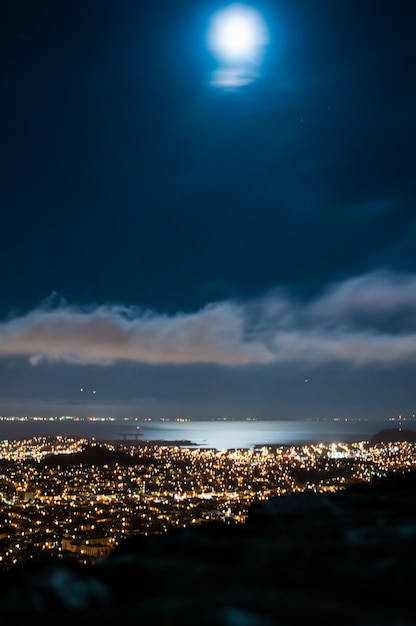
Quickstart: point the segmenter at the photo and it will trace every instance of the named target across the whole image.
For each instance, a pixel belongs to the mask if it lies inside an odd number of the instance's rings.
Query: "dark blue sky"
[[[314,0],[279,0],[249,4],[262,12],[271,36],[257,80],[240,88],[222,89],[210,81],[219,64],[205,45],[211,15],[228,3],[154,0],[146,6],[134,1],[4,0],[1,6],[0,188],[2,247],[0,318],[0,413],[45,412],[156,415],[294,417],[384,417],[415,412],[414,386],[416,354],[415,92],[416,54],[414,39],[416,4],[407,0]],[[79,388],[97,390],[93,397],[80,396]]]

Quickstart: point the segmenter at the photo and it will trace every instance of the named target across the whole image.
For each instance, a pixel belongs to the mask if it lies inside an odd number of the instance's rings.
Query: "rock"
[[[0,612],[4,623],[23,621],[46,626],[64,617],[97,622],[104,626],[127,620],[141,626],[270,626],[274,624],[317,622],[324,626],[336,624],[340,626],[416,626],[414,591],[416,584],[416,472],[377,479],[370,485],[359,485],[331,494],[301,493],[283,496],[255,506],[246,523],[239,525],[212,522],[170,533],[127,540],[108,558],[96,565],[86,567],[67,562],[34,564],[7,572],[0,581]]]

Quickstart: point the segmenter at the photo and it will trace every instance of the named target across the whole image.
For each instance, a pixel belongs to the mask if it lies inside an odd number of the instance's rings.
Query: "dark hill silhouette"
[[[380,443],[408,442],[416,442],[416,431],[405,429],[396,429],[384,429],[378,432],[370,438],[369,443],[370,445],[374,445]]]
[[[5,470],[14,466],[16,466],[16,462],[14,460],[10,460],[2,458],[1,460],[0,458],[0,470],[4,469]]]
[[[88,466],[97,465],[101,466],[106,465],[118,464],[122,466],[135,465],[138,461],[128,454],[118,451],[109,450],[107,447],[96,444],[88,444],[80,452],[56,455],[51,455],[46,457],[40,461],[40,466],[55,467],[66,467],[78,465],[84,465]]]
[[[93,566],[83,566],[63,560],[30,563],[0,574],[0,616],[5,624],[31,624],[49,626],[58,621],[78,620],[82,623],[98,623],[102,626],[131,623],[147,626],[264,626],[317,623],[323,626],[416,626],[414,591],[416,582],[416,471],[401,475],[393,475],[333,493],[304,492],[284,495],[254,506],[245,524],[237,525],[209,522],[160,535],[130,537],[107,558]]]

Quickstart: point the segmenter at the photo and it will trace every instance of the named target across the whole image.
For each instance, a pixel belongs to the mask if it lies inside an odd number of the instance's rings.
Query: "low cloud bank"
[[[105,365],[124,360],[150,364],[177,364],[210,363],[226,366],[293,362],[324,363],[340,361],[358,365],[389,364],[416,361],[416,276],[381,272],[375,272],[331,285],[314,298],[308,300],[294,299],[281,290],[275,290],[263,298],[245,303],[226,302],[211,304],[194,313],[181,313],[169,316],[127,307],[109,305],[83,309],[62,304],[56,307],[44,306],[0,324],[0,356],[27,356],[33,365],[42,361]]]
[[[222,365],[243,365],[251,363],[266,363],[272,360],[273,356],[262,343],[255,340],[247,340],[244,336],[243,310],[228,303],[209,306],[194,314],[179,314],[171,317],[141,312],[131,309],[115,306],[102,306],[92,310],[85,311],[70,307],[62,307],[52,310],[36,310],[0,325],[0,355],[29,355],[31,364],[36,364],[43,360],[84,364],[97,364],[108,365],[121,360],[128,360],[151,364],[170,364],[215,363]]]

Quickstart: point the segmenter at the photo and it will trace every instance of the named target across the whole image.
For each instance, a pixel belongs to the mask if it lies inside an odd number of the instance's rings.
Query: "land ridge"
[[[111,556],[94,566],[86,567],[64,562],[37,563],[2,574],[0,582],[0,614],[16,623],[30,616],[31,623],[45,625],[66,616],[72,619],[97,619],[105,626],[126,618],[147,626],[234,626],[239,623],[254,626],[317,621],[325,625],[336,623],[342,626],[368,624],[409,626],[415,624],[414,589],[416,580],[416,470],[405,473],[397,473],[334,493],[317,493],[307,492],[283,495],[253,506],[246,523],[238,525],[212,522],[160,535],[133,537],[120,544]]]

